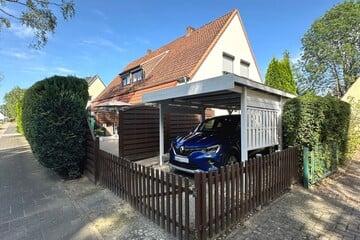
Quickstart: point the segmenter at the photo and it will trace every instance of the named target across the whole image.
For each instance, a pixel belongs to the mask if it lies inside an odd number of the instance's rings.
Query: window
[[[134,72],[132,72],[132,78],[133,82],[135,82],[143,80],[143,70],[141,69],[139,70],[138,70]]]
[[[226,53],[223,53],[223,72],[224,74],[233,73],[233,66],[234,56],[230,55]]]
[[[249,69],[250,63],[246,61],[241,59],[240,62],[240,76],[246,77],[249,78]]]
[[[129,72],[126,73],[121,75],[122,81],[122,86],[126,86],[136,82],[140,81],[144,79],[144,73],[142,69],[136,69],[135,71]]]
[[[122,86],[130,85],[131,81],[130,74],[125,74],[121,76],[122,78]]]

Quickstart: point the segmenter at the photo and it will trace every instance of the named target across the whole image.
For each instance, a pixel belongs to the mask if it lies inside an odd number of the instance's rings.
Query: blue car
[[[229,115],[227,116],[221,116],[208,119],[198,125],[195,129],[185,136],[179,136],[171,143],[171,147],[169,152],[170,158],[169,163],[172,168],[191,173],[197,170],[210,171],[215,170],[224,165],[234,163],[240,161],[240,115]]]

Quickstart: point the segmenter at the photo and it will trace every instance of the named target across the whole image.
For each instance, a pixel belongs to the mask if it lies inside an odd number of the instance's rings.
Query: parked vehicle
[[[170,166],[175,169],[192,173],[196,170],[201,170],[206,171],[215,170],[224,165],[240,161],[240,115],[229,115],[227,116],[221,116],[208,119],[198,125],[195,129],[185,136],[179,136],[171,143],[171,147],[169,151],[170,159]]]

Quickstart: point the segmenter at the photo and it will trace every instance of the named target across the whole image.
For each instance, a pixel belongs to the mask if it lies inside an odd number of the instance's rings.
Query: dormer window
[[[122,86],[126,86],[136,82],[141,81],[144,79],[144,73],[142,69],[136,69],[136,70],[126,73],[122,75],[121,74],[122,82]]]
[[[130,74],[128,73],[123,75],[122,76],[122,86],[130,85],[131,81]]]
[[[143,70],[141,69],[136,71],[135,71],[130,74],[132,74],[132,78],[133,82],[137,82],[143,80]]]

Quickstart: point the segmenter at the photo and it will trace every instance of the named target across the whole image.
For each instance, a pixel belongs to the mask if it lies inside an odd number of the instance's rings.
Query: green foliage
[[[273,58],[269,64],[266,74],[265,79],[265,84],[271,87],[287,92],[292,94],[296,94],[296,85],[290,64],[289,53],[286,51],[284,54],[283,59],[280,61],[275,58]]]
[[[17,131],[23,135],[24,133],[22,123],[22,99],[20,100],[16,103],[16,117],[17,127]]]
[[[29,46],[38,49],[46,45],[48,38],[48,33],[54,33],[55,29],[57,25],[57,17],[53,12],[56,8],[60,10],[62,17],[66,20],[73,17],[75,14],[74,4],[74,0],[56,0],[52,1],[46,0],[28,0],[24,1],[4,0],[0,0],[0,11],[3,15],[0,15],[0,32],[3,27],[11,28],[12,21],[17,21],[25,27],[31,28],[34,32],[34,42]],[[12,12],[8,10],[8,5],[17,5],[21,6],[23,10],[17,14]]]
[[[74,77],[67,77],[55,76],[43,80],[36,83],[26,91],[23,101],[23,126],[25,135],[30,144],[33,151],[39,162],[46,167],[50,168],[62,176],[74,178],[81,175],[81,165],[85,152],[85,140],[84,135],[86,128],[86,107],[88,96],[88,86],[85,80]]]
[[[26,90],[27,89],[23,89],[17,86],[16,86],[9,92],[5,94],[4,99],[6,103],[5,104],[7,111],[7,113],[9,118],[15,118],[17,110],[16,109],[16,105],[18,101],[22,100],[23,97]]]
[[[301,60],[298,62],[300,73],[297,77],[297,81],[301,88],[305,91],[309,89],[313,90],[317,93],[323,95],[329,94],[338,96],[342,96],[355,81],[360,72],[360,40],[359,36],[360,28],[360,1],[346,1],[335,6],[314,22],[311,27],[305,34],[301,40],[302,44],[302,49]]]
[[[356,101],[353,100],[350,102],[351,106],[351,110],[350,125],[348,135],[349,140],[348,143],[348,147],[346,155],[346,159],[350,159],[353,157],[356,152],[360,150],[360,100]]]
[[[288,146],[298,144],[309,147],[310,149],[321,145],[324,150],[323,155],[327,155],[331,156],[335,153],[329,151],[329,149],[333,149],[336,145],[338,149],[338,155],[340,162],[344,162],[347,149],[348,132],[350,117],[350,105],[337,99],[329,97],[321,97],[309,94],[289,100],[284,104],[283,123],[284,146]]]

